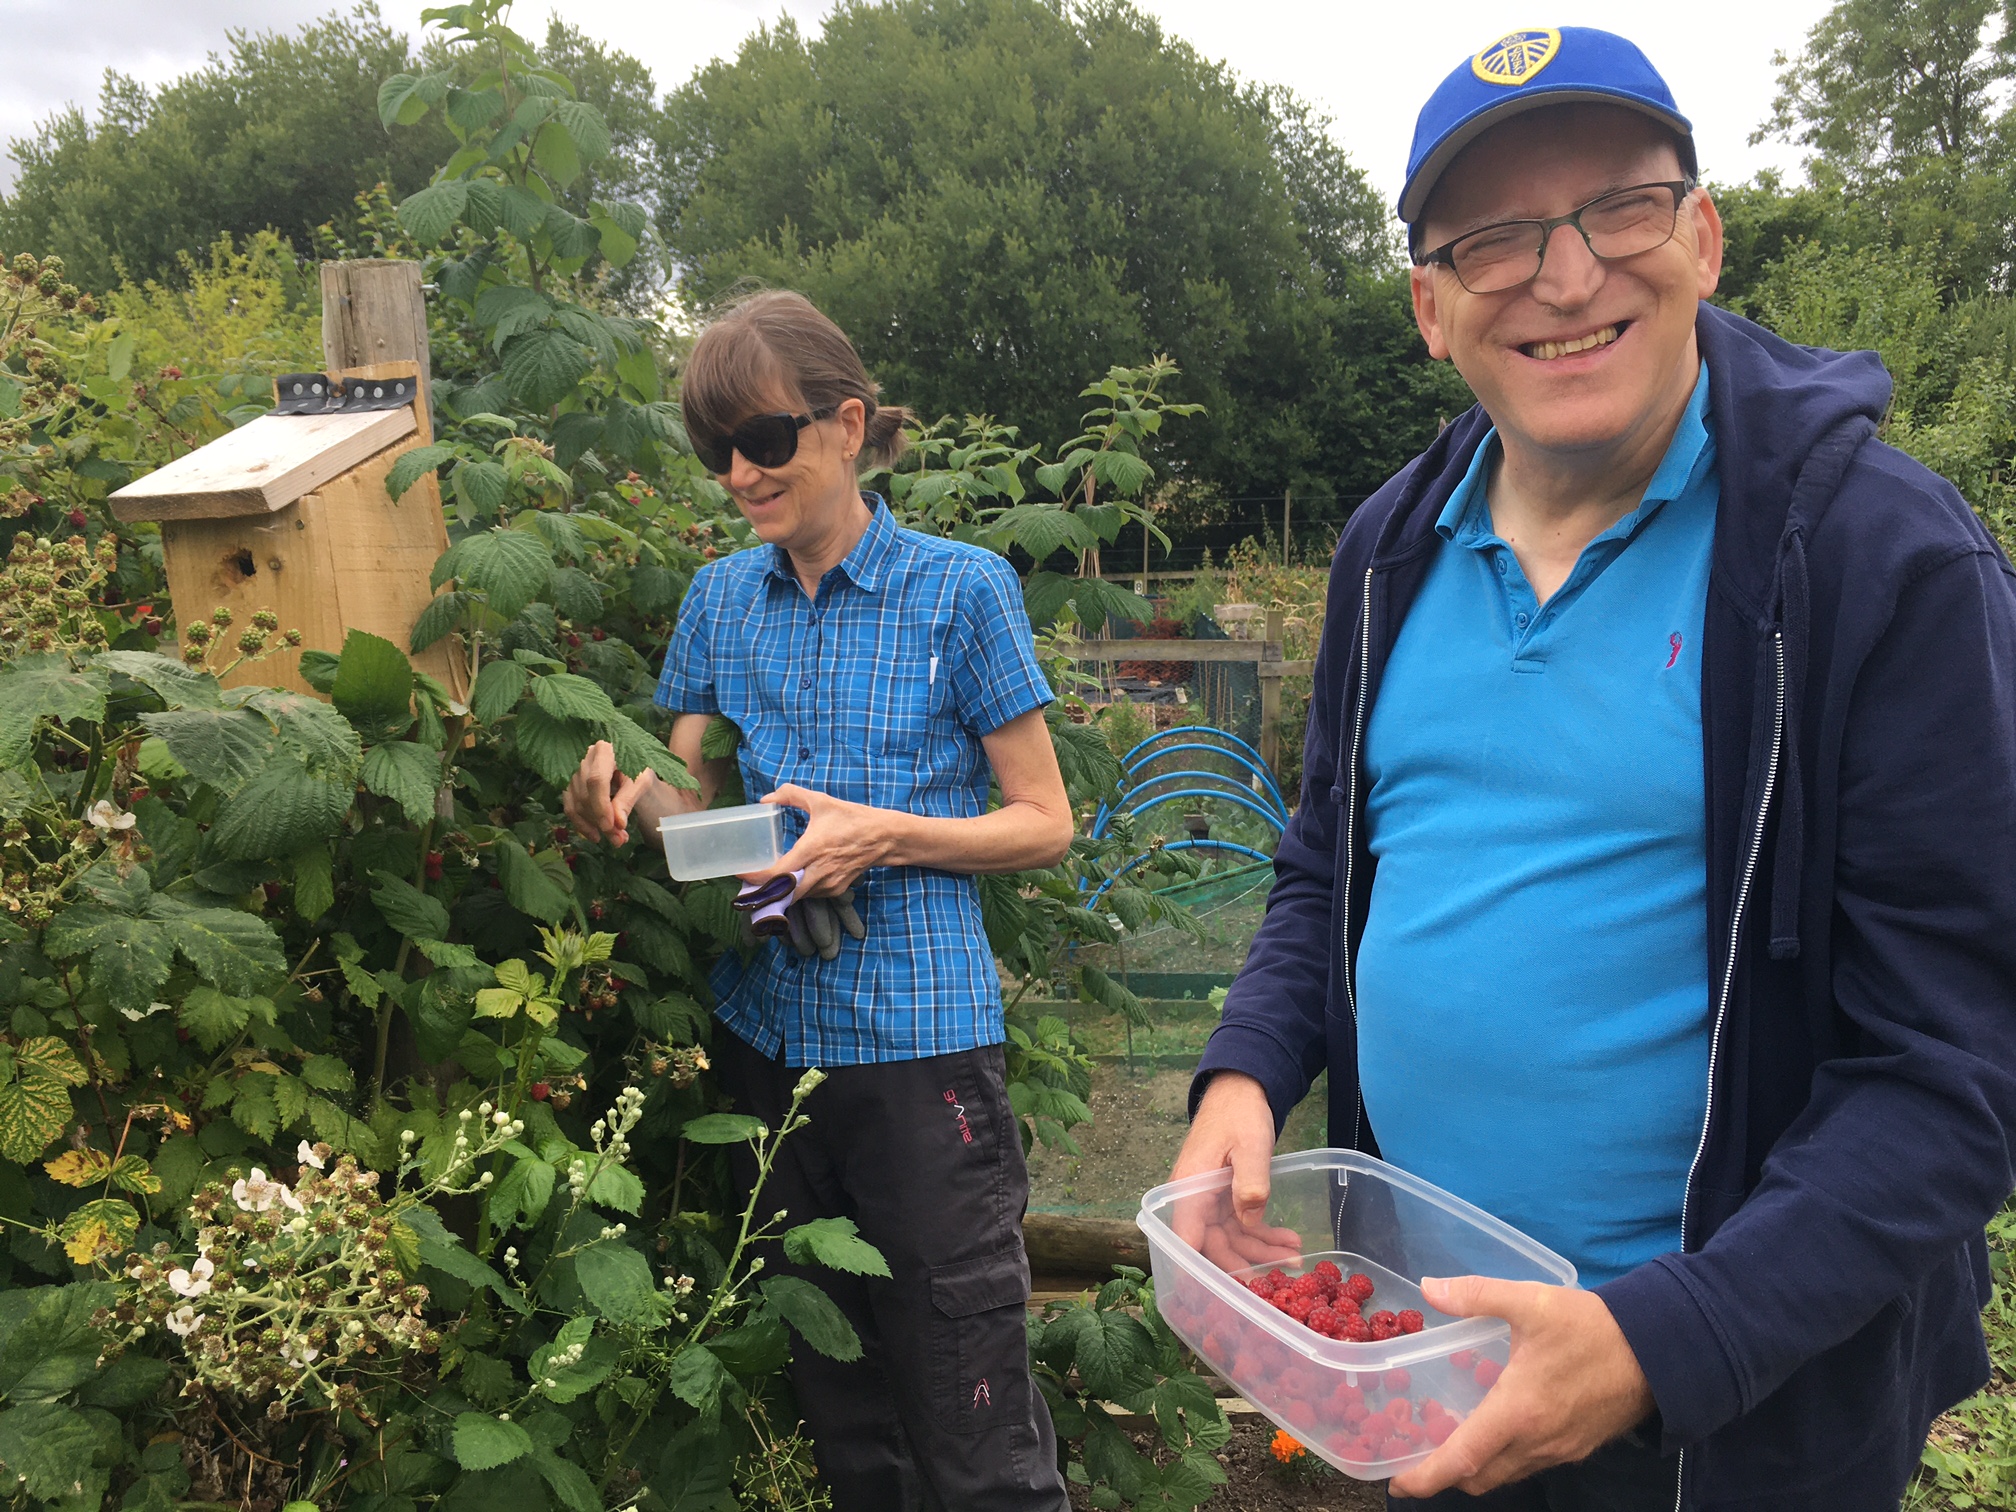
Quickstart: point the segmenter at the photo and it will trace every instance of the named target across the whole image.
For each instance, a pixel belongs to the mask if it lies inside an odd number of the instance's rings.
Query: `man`
[[[1716,207],[1697,184],[1689,125],[1651,64],[1623,38],[1565,27],[1511,34],[1457,67],[1421,111],[1399,213],[1409,226],[1416,319],[1432,354],[1452,360],[1480,400],[1351,518],[1334,563],[1297,813],[1280,847],[1269,912],[1199,1068],[1178,1176],[1230,1165],[1234,1219],[1203,1241],[1222,1255],[1254,1252],[1279,1122],[1327,1065],[1330,1142],[1378,1153],[1503,1217],[1574,1260],[1586,1291],[1462,1278],[1423,1281],[1442,1312],[1507,1318],[1513,1343],[1504,1376],[1443,1446],[1388,1487],[1409,1507],[1846,1509],[1896,1507],[1933,1417],[1986,1379],[1984,1224],[2016,1183],[2016,597],[2009,565],[1952,487],[1874,438],[1890,389],[1875,358],[1796,348],[1710,305],[1723,250]]]

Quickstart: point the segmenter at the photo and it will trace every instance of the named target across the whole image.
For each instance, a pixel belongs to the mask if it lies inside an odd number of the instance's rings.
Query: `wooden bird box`
[[[397,457],[431,440],[423,380],[415,363],[385,363],[328,374],[288,375],[276,384],[277,409],[116,491],[108,501],[119,520],[159,522],[167,577],[178,624],[185,627],[227,606],[233,619],[211,661],[221,665],[235,657],[235,641],[260,609],[273,612],[281,630],[298,629],[305,648],[339,652],[349,630],[362,629],[407,648],[413,625],[433,595],[428,575],[448,544],[436,478],[428,471],[395,503],[384,484]],[[308,691],[292,649],[235,668],[224,682],[272,684]],[[455,698],[467,698],[466,669],[449,639],[413,656],[416,668],[439,679]]]

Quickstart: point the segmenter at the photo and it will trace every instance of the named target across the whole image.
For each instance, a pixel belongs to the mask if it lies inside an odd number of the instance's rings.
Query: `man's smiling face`
[[[1681,205],[1673,237],[1655,249],[1616,261],[1599,260],[1571,226],[1554,230],[1538,277],[1516,288],[1479,296],[1464,289],[1452,270],[1440,264],[1412,269],[1416,320],[1433,356],[1450,358],[1506,439],[1566,458],[1628,447],[1637,432],[1669,424],[1692,389],[1699,363],[1693,339],[1697,302],[1714,291],[1723,251],[1719,218],[1705,191],[1697,190]],[[1498,125],[1465,149],[1439,179],[1416,230],[1417,244],[1430,250],[1472,230],[1504,220],[1562,216],[1613,189],[1684,178],[1676,142],[1666,130],[1634,111],[1606,105],[1567,105],[1538,109]]]

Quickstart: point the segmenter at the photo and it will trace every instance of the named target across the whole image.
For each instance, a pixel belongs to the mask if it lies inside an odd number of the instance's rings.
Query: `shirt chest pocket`
[[[920,635],[914,643],[866,661],[856,675],[847,679],[844,695],[834,702],[841,727],[837,737],[851,748],[886,757],[922,757],[951,716],[947,680],[932,647]]]

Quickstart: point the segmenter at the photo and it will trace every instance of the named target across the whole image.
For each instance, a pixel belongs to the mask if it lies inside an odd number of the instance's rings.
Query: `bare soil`
[[[1321,1509],[1325,1512],[1384,1512],[1383,1482],[1359,1482],[1320,1465],[1312,1478],[1293,1477],[1275,1462],[1270,1451],[1275,1426],[1261,1417],[1236,1418],[1232,1440],[1218,1455],[1229,1480],[1204,1506],[1204,1512],[1301,1512],[1305,1509]],[[1088,1512],[1091,1506],[1088,1489],[1074,1484],[1070,1489],[1073,1512]],[[1136,1434],[1136,1445],[1144,1454],[1155,1448],[1153,1434]]]

